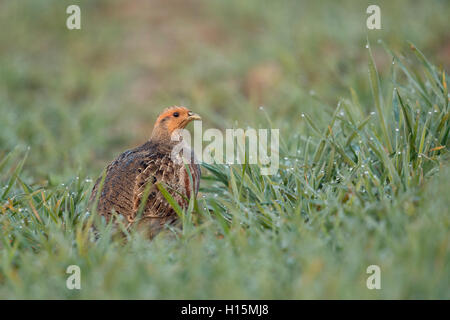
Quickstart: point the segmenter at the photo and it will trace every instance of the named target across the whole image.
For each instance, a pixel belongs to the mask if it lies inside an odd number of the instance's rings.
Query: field
[[[76,1],[81,9],[81,30],[66,29],[66,9],[74,0],[23,0],[0,2],[0,299],[450,299],[450,202],[449,133],[450,3],[446,1],[376,1],[381,9],[382,30],[367,30],[366,25],[368,1],[195,1],[191,0],[161,1]],[[203,128],[272,128],[280,130],[280,167],[276,175],[262,175],[258,165],[204,165],[200,194],[182,214],[183,230],[168,230],[149,242],[137,231],[126,232],[126,239],[114,236],[113,228],[86,208],[93,183],[111,160],[123,151],[147,141],[157,114],[169,105],[186,105],[203,117]],[[78,265],[81,270],[81,290],[69,290],[66,285],[68,265]],[[381,272],[381,289],[368,290],[366,283],[369,265],[379,265]],[[96,224],[100,237],[95,237],[91,225]]]

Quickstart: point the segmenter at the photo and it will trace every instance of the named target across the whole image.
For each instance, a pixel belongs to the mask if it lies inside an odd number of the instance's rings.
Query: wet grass
[[[30,2],[2,4],[1,14],[24,17],[10,33],[1,30],[2,44],[14,38],[20,39],[4,51],[1,56],[0,151],[0,298],[417,298],[450,298],[448,287],[450,253],[448,196],[450,172],[448,168],[449,126],[448,61],[440,58],[445,45],[447,4],[437,1],[424,8],[409,8],[406,3],[391,5],[390,10],[404,15],[403,25],[386,15],[385,29],[374,36],[354,29],[360,9],[349,2],[333,7],[334,17],[324,17],[326,24],[315,21],[324,15],[323,7],[312,3],[275,5],[264,11],[255,3],[190,3],[182,10],[155,2],[154,16],[139,7],[101,1],[84,9],[85,29],[96,27],[96,33],[69,33],[59,26],[65,18],[55,19],[66,4],[40,5]],[[182,215],[183,230],[168,230],[149,243],[137,232],[128,232],[126,239],[114,237],[113,229],[86,208],[93,179],[116,153],[146,139],[160,105],[186,103],[205,118],[204,127],[280,128],[280,169],[276,175],[264,176],[257,165],[204,165],[200,195]],[[82,290],[66,289],[66,268],[73,264],[81,266]],[[373,263],[381,268],[381,290],[366,289],[366,268]],[[406,19],[413,9],[422,14],[413,22]],[[100,237],[96,239],[90,227],[96,223]],[[194,38],[194,45],[184,40],[186,33]],[[168,18],[166,24],[156,22],[159,16]],[[34,6],[44,6],[38,18]],[[209,17],[202,25],[197,17]],[[302,19],[293,19],[299,11]],[[40,41],[30,40],[41,35]]]

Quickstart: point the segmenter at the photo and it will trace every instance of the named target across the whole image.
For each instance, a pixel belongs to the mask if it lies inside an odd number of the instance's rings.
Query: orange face
[[[159,116],[156,121],[155,125],[155,129],[166,130],[170,134],[177,129],[181,129],[185,128],[188,123],[194,120],[201,120],[201,117],[188,109],[184,107],[180,107],[174,106],[176,107],[170,107],[164,110]]]

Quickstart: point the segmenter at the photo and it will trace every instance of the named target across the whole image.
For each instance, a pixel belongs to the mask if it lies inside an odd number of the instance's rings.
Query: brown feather
[[[97,211],[109,222],[114,212],[125,217],[129,226],[138,219],[137,214],[147,187],[148,187],[148,197],[138,224],[145,227],[151,238],[155,235],[167,224],[176,224],[179,217],[155,185],[161,183],[182,208],[187,208],[192,192],[197,196],[201,175],[200,165],[192,162],[196,159],[191,152],[191,162],[188,167],[192,176],[191,180],[184,164],[175,163],[171,158],[172,144],[167,141],[155,139],[151,140],[136,148],[123,153],[107,166],[102,189],[99,197],[98,193],[103,176],[99,178],[94,185],[90,199],[90,207],[98,197]],[[166,109],[164,113],[157,119],[160,120],[162,116],[174,110]],[[153,136],[163,136],[156,133],[154,128]]]

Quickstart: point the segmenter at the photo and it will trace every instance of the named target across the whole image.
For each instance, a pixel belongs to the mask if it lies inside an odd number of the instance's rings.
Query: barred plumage
[[[120,155],[111,163],[107,166],[101,192],[97,206],[97,211],[109,221],[113,211],[125,217],[130,227],[136,220],[136,216],[143,200],[144,193],[148,186],[148,197],[139,220],[139,225],[146,229],[151,238],[155,235],[167,224],[175,224],[178,220],[178,216],[159,190],[156,185],[161,183],[182,208],[186,208],[192,193],[196,196],[198,192],[201,175],[200,166],[196,164],[193,152],[188,166],[192,179],[187,171],[184,163],[176,163],[170,155],[175,143],[169,139],[171,134],[175,129],[183,129],[191,120],[197,120],[201,118],[184,107],[172,107],[167,109],[159,116],[152,133],[151,139],[142,145],[134,149],[126,151]],[[91,204],[96,200],[103,175],[97,181],[93,188],[90,200]]]

